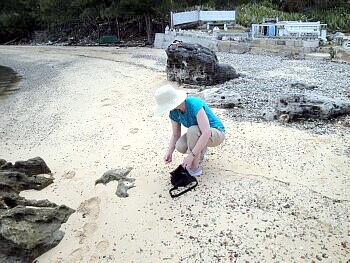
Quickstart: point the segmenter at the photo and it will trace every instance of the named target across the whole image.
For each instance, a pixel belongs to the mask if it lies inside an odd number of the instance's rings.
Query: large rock
[[[210,89],[205,89],[198,94],[198,96],[202,98],[206,103],[212,107],[217,108],[224,108],[226,109],[231,108],[238,107],[242,104],[241,101],[241,96],[238,94],[227,88],[212,88]]]
[[[10,186],[18,193],[23,190],[33,189],[38,190],[40,190],[46,187],[52,183],[53,183],[53,179],[35,175],[30,176],[26,174],[19,172],[11,170],[0,170],[0,182],[3,184],[9,185]]]
[[[68,217],[75,211],[65,206],[57,206],[53,208],[30,208],[21,206],[17,206],[10,209],[2,209],[0,212],[0,262],[31,262],[37,257],[54,247],[60,242],[64,235],[59,229],[62,223],[66,222]]]
[[[236,78],[239,76],[231,65],[219,64],[216,54],[211,50],[198,44],[192,44],[179,42],[171,45],[165,50],[168,57],[167,62],[167,74],[168,80],[194,85],[212,85],[219,84],[231,79]]]
[[[4,160],[1,161],[0,176],[0,262],[31,262],[36,258],[58,244],[63,237],[64,233],[59,230],[62,223],[66,222],[68,218],[74,211],[74,210],[65,206],[59,206],[47,200],[27,200],[19,195],[20,191],[28,189],[33,189],[40,190],[52,183],[53,179],[37,175],[40,174],[51,173],[45,162],[39,157],[25,161],[16,162],[14,165]]]
[[[338,99],[334,99],[327,97],[314,94],[293,94],[282,96],[277,102],[276,106],[276,110],[277,118],[286,121],[291,121],[301,119],[320,119],[325,120],[330,119],[346,114],[350,114],[350,102]]]
[[[0,166],[1,171],[2,170],[12,170],[27,174],[28,175],[49,174],[51,173],[51,171],[42,158],[38,157],[36,157],[25,161],[18,161],[13,165],[12,163],[8,162]]]

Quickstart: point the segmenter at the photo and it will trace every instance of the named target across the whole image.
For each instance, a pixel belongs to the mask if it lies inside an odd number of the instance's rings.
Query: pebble
[[[322,257],[318,255],[316,255],[316,259],[320,261],[322,261]]]
[[[225,63],[233,65],[238,73],[243,76],[220,85],[212,86],[212,88],[227,88],[232,90],[241,96],[242,106],[233,110],[229,110],[227,114],[236,120],[251,121],[269,121],[273,120],[274,110],[275,103],[281,95],[292,93],[311,93],[344,100],[349,101],[349,96],[343,91],[348,89],[350,65],[330,62],[326,61],[308,60],[298,60],[288,59],[280,56],[266,55],[222,53],[218,52],[217,55],[220,63]],[[312,120],[314,121],[306,121],[290,122],[282,124],[303,129],[310,129],[315,131],[315,133],[320,134],[339,132],[339,127],[330,121]],[[342,117],[337,121],[345,122],[346,117]],[[311,85],[314,89],[308,89]],[[318,127],[321,123],[323,127]]]

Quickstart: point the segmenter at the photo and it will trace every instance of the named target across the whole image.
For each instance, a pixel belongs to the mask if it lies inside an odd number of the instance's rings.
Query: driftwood
[[[95,181],[95,185],[101,183],[105,185],[110,182],[113,181],[118,181],[118,187],[117,185],[116,196],[124,198],[130,196],[127,192],[129,189],[135,187],[134,183],[136,179],[127,177],[127,175],[131,172],[132,168],[128,167],[126,168],[113,169],[104,173],[101,178],[100,178]]]

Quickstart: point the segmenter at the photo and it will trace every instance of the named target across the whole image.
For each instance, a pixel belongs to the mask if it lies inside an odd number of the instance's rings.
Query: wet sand
[[[0,65],[0,96],[4,96],[7,95],[16,90],[16,85],[19,81],[20,80],[20,76],[12,69],[8,67],[5,67]]]
[[[183,155],[176,153],[172,164],[166,166],[162,161],[170,134],[170,125],[166,117],[153,118],[154,90],[167,82],[165,70],[166,55],[163,50],[135,48],[0,47],[0,64],[11,67],[24,76],[17,91],[0,103],[0,157],[12,162],[39,156],[43,158],[54,173],[55,183],[40,191],[25,191],[20,194],[29,199],[47,199],[58,204],[64,204],[77,210],[61,228],[66,233],[60,244],[38,258],[38,262],[243,262],[318,262],[346,262],[349,258],[349,240],[350,160],[349,149],[350,133],[348,127],[338,127],[342,132],[321,135],[271,122],[254,122],[236,121],[223,110],[214,110],[222,118],[227,130],[227,139],[223,145],[209,150],[197,188],[178,199],[171,199],[168,192],[170,185],[169,172],[182,161]],[[130,197],[122,199],[115,195],[117,182],[95,185],[95,181],[108,169],[133,166],[130,176],[136,179],[136,187],[129,190]]]

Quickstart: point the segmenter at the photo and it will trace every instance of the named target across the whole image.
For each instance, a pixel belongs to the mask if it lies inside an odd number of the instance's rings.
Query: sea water
[[[10,94],[16,90],[18,89],[16,84],[19,82],[20,78],[20,77],[17,72],[16,72],[12,69],[8,67],[2,66],[0,66],[0,96],[2,96]]]

